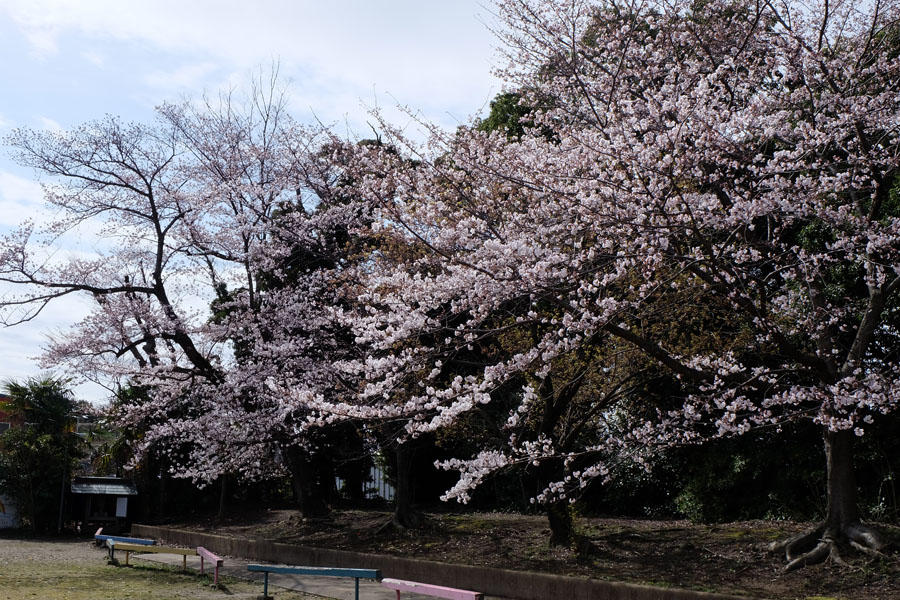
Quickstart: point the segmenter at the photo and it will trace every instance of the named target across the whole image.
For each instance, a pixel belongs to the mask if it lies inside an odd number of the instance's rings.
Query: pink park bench
[[[383,578],[380,583],[385,587],[391,589],[396,590],[398,600],[400,600],[401,591],[413,593],[451,600],[484,600],[484,595],[479,592],[458,589],[435,585],[389,578]]]
[[[203,547],[197,547],[196,552],[200,557],[200,569],[201,575],[204,571],[204,560],[209,560],[214,566],[214,584],[218,584],[219,569],[223,563],[223,559],[219,557]]]

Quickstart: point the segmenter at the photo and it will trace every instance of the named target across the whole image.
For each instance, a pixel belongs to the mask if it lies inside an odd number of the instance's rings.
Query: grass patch
[[[18,600],[30,598],[52,600],[183,600],[191,598],[202,599],[254,599],[262,594],[262,584],[228,577],[221,579],[218,587],[214,586],[209,576],[162,565],[141,565],[130,567],[107,566],[105,557],[79,560],[66,559],[56,562],[24,556],[20,559],[7,556],[0,563],[0,600]],[[277,600],[295,600],[315,598],[306,594],[278,589]]]
[[[496,525],[488,521],[472,517],[468,515],[463,516],[449,515],[444,517],[443,521],[452,526],[454,531],[461,532],[470,532],[475,533],[489,531]]]

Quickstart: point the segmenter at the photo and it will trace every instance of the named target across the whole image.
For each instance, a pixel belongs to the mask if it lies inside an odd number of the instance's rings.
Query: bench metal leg
[[[268,591],[267,593],[268,587],[268,572],[264,572],[264,595],[263,593],[264,598],[268,598]]]
[[[359,600],[359,578],[354,578],[355,582],[355,600]]]

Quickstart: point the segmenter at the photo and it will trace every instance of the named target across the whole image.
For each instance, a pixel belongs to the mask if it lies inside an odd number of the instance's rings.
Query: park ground
[[[783,521],[754,521],[712,525],[675,521],[579,518],[579,531],[585,540],[580,553],[568,548],[551,548],[547,542],[549,534],[545,517],[499,513],[430,513],[427,528],[411,532],[384,526],[392,517],[387,511],[337,510],[329,521],[304,522],[294,510],[270,510],[222,519],[196,519],[171,522],[167,526],[232,536],[491,567],[542,572],[734,594],[757,598],[817,600],[835,599],[900,600],[900,559],[895,548],[884,558],[875,559],[847,551],[845,555],[850,567],[825,563],[785,574],[783,558],[767,551],[770,543],[804,530],[812,524]],[[882,529],[892,540],[900,540],[900,528],[883,525]]]
[[[30,539],[4,532],[0,537],[0,600],[225,600],[254,600],[260,596],[260,584],[233,578],[223,578],[218,587],[212,586],[210,577],[162,565],[144,564],[128,568],[118,568],[107,564],[105,549],[96,547],[90,540],[70,538],[48,539]],[[299,600],[317,598],[302,593],[279,590],[278,600]]]
[[[546,522],[542,517],[496,513],[430,513],[428,526],[422,531],[405,531],[383,526],[391,520],[389,512],[352,510],[335,512],[331,521],[304,522],[295,511],[274,510],[245,514],[222,520],[197,518],[168,523],[172,527],[205,531],[218,534],[509,569],[527,570],[735,594],[753,598],[817,600],[900,600],[900,563],[896,550],[881,560],[848,553],[849,567],[827,563],[785,574],[782,559],[767,551],[768,543],[804,529],[809,524],[780,521],[755,521],[703,526],[684,521],[658,521],[580,518],[579,529],[589,548],[580,554],[570,549],[548,547]],[[220,588],[212,587],[209,578],[162,566],[108,567],[105,552],[86,538],[33,539],[6,532],[0,535],[0,600],[40,599],[57,600],[169,600],[193,598],[257,598],[260,585],[237,579],[226,579]],[[299,593],[280,591],[279,600],[311,598]],[[882,529],[895,539],[900,539],[900,528],[886,526]]]

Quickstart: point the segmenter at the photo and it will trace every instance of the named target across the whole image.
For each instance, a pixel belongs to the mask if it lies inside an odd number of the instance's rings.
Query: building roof
[[[131,481],[116,477],[76,477],[71,486],[71,492],[74,494],[92,494],[101,495],[132,496],[138,494],[136,487]]]

